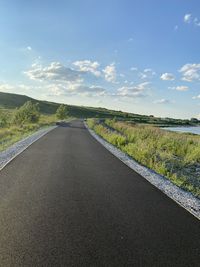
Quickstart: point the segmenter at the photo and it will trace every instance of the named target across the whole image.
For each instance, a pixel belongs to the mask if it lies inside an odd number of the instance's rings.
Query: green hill
[[[184,120],[175,119],[169,118],[162,118],[154,117],[153,115],[149,116],[130,113],[119,111],[111,110],[104,108],[86,107],[82,106],[66,105],[68,107],[69,115],[73,117],[82,118],[89,118],[93,117],[100,118],[114,118],[114,117],[140,123],[148,123],[158,125],[164,125],[162,126],[169,125],[193,125],[199,122],[198,121]],[[2,92],[0,92],[0,108],[12,110],[21,106],[27,101],[31,101],[35,103],[39,103],[39,107],[42,114],[55,114],[57,109],[60,104],[52,102],[37,100],[32,98],[25,95],[21,95]]]
[[[39,107],[41,112],[45,114],[54,114],[60,104],[52,102],[37,100],[27,96],[23,95],[22,95],[0,92],[0,107],[6,109],[14,109],[19,107],[28,101],[31,101],[35,103],[39,103]],[[112,117],[114,116],[123,118],[125,117],[134,118],[139,117],[137,118],[147,117],[149,116],[145,116],[129,113],[127,113],[119,111],[110,110],[103,108],[85,107],[81,106],[65,105],[68,107],[69,113],[71,116],[88,118],[86,117]]]

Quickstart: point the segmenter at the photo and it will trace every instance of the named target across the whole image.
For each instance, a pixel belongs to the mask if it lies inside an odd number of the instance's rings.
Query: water
[[[196,127],[170,127],[162,128],[162,129],[171,131],[180,132],[191,133],[200,135],[200,126]]]

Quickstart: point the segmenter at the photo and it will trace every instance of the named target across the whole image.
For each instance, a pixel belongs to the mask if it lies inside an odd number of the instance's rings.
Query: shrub
[[[67,107],[64,105],[60,105],[57,110],[56,113],[57,118],[62,120],[66,118],[68,114]]]
[[[8,114],[7,114],[4,112],[0,112],[0,127],[6,127],[9,123],[9,119]]]
[[[39,121],[40,115],[39,110],[38,103],[35,104],[30,101],[27,101],[24,105],[17,109],[14,114],[13,121],[14,124],[18,124],[21,125],[25,123],[37,123]]]

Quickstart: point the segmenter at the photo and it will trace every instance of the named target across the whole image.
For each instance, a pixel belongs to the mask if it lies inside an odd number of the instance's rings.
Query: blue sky
[[[0,91],[24,94],[40,99],[71,104],[97,106],[143,114],[153,114],[157,116],[183,118],[200,117],[200,4],[199,0],[112,0],[103,1],[89,0],[44,1],[2,0],[0,4],[0,50]]]

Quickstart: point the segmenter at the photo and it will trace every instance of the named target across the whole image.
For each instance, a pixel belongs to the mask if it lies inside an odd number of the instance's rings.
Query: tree
[[[56,112],[56,114],[57,118],[62,120],[66,118],[68,114],[67,107],[66,106],[62,104],[62,105],[59,106]]]
[[[38,121],[40,117],[39,108],[38,103],[35,103],[35,104],[30,101],[27,101],[24,105],[17,109],[15,113],[13,118],[13,122],[16,124],[30,123],[34,123],[38,122]]]

